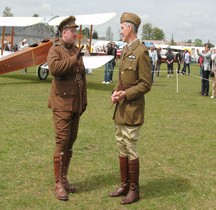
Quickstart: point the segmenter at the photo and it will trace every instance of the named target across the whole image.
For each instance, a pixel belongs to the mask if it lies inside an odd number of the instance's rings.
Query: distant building
[[[142,40],[146,43],[144,44],[150,45],[150,43],[153,43],[157,45],[170,45],[170,41],[164,40]],[[175,40],[176,46],[195,46],[195,43],[180,42],[176,42]]]
[[[13,45],[19,44],[23,39],[26,39],[30,46],[31,45],[37,43],[45,39],[51,38],[52,37],[52,33],[51,32],[50,27],[42,23],[40,23],[35,25],[24,27],[14,27],[14,32]],[[7,42],[11,42],[11,39],[12,27],[5,27],[5,39]],[[2,38],[2,27],[0,27],[0,35]],[[0,37],[0,42],[2,42],[1,38]]]

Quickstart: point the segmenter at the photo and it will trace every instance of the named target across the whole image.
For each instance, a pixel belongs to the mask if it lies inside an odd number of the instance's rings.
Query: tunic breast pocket
[[[136,63],[132,62],[130,63],[128,64],[130,65],[125,65],[124,71],[121,78],[123,82],[130,83],[131,83],[135,82],[138,78],[137,70],[136,67]]]
[[[52,100],[52,105],[53,109],[60,110],[68,110],[76,112],[78,111],[78,105],[77,107],[78,101],[78,96],[76,93],[77,89],[76,84],[73,84],[73,82],[69,80],[63,81],[59,80],[56,80]]]
[[[74,96],[75,94],[74,89],[72,85],[70,80],[66,81],[57,81],[55,82],[56,88],[56,95],[61,97],[64,98],[70,98]]]

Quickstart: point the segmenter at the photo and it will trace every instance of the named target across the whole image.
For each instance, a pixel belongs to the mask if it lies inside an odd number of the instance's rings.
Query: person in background
[[[179,50],[175,56],[178,67],[177,68],[177,72],[179,75],[181,66],[182,55],[181,50]]]
[[[212,94],[210,98],[212,98],[210,99],[216,98],[216,70],[212,70],[210,74],[212,78]]]
[[[15,44],[12,49],[12,52],[17,52],[19,49],[19,45],[17,44]]]
[[[54,186],[55,190],[56,198],[60,200],[68,200],[68,194],[76,192],[76,188],[69,184],[67,176],[73,152],[73,146],[77,138],[80,117],[86,109],[87,105],[87,99],[86,76],[85,68],[81,54],[83,46],[79,49],[76,47],[77,29],[78,26],[75,22],[75,16],[70,16],[65,19],[59,24],[58,29],[60,33],[60,42],[50,48],[47,59],[50,73],[52,74],[53,78],[51,86],[50,96],[48,102],[48,107],[52,109],[53,115],[53,121],[55,133],[55,149],[53,157],[54,164],[55,184]]]
[[[186,49],[184,57],[184,72],[181,73],[186,74],[186,68],[188,68],[188,77],[190,74],[190,64],[191,56],[188,50]]]
[[[197,54],[202,57],[203,57],[204,60],[203,61],[202,78],[202,91],[201,95],[206,96],[208,96],[209,92],[209,78],[211,66],[210,68],[211,56],[212,53],[211,53],[209,44],[206,44],[205,46],[205,50],[202,52],[201,53],[199,49],[197,49]]]
[[[199,56],[198,59],[198,61],[200,69],[199,68],[200,72],[201,84],[201,92],[199,93],[202,93],[202,76],[203,66],[203,62],[204,58],[201,56]],[[204,53],[204,51],[201,52]]]
[[[200,77],[202,77],[203,61],[205,59],[201,56],[198,57],[198,61],[200,68]],[[201,52],[204,53],[204,51]]]
[[[171,48],[169,47],[168,46],[168,51],[166,55],[166,59],[167,65],[168,73],[167,77],[173,76],[173,67],[174,59],[174,55]]]
[[[112,42],[111,45],[112,50],[112,54],[114,57],[112,60],[112,68],[110,72],[110,77],[109,81],[112,82],[113,82],[113,74],[114,68],[116,65],[117,60],[116,62],[117,54],[117,49],[115,45],[115,42]]]
[[[121,186],[115,191],[110,193],[110,197],[126,196],[121,200],[121,204],[130,204],[139,200],[140,199],[139,184],[139,158],[138,149],[139,131],[144,122],[145,94],[150,91],[152,83],[151,72],[151,64],[148,50],[137,37],[138,29],[141,22],[140,17],[133,13],[124,12],[120,18],[121,26],[121,32],[122,40],[128,44],[123,49],[120,57],[119,74],[119,79],[112,93],[111,97],[112,103],[116,105],[113,118],[115,123],[115,133],[119,155],[119,159],[121,180]]]
[[[101,83],[107,84],[111,83],[110,82],[111,75],[110,77],[111,72],[113,69],[113,62],[112,60],[108,62],[105,64],[104,79],[105,80]],[[113,55],[113,49],[110,42],[109,44],[108,42],[106,50],[104,47],[104,53],[105,51],[107,55]]]
[[[86,45],[84,52],[84,56],[90,56],[91,54],[90,53],[90,49],[89,45]],[[92,69],[86,69],[86,74],[91,74],[92,73]]]
[[[162,61],[161,63],[162,58],[161,53],[161,47],[158,47],[156,50],[157,54],[157,58],[158,58],[157,62],[156,69],[157,76],[160,76],[160,68]]]
[[[86,45],[84,52],[85,57],[86,56],[90,56],[90,49],[88,45]]]
[[[23,39],[20,46],[20,50],[24,49],[28,47],[29,47],[29,45],[26,40],[27,39]]]
[[[23,39],[20,46],[20,50],[24,49],[29,47],[29,45],[26,40],[27,39]],[[27,68],[25,68],[23,72],[23,73],[27,73]]]
[[[182,54],[182,57],[181,62],[183,65],[183,67],[181,71],[181,75],[184,75],[185,73],[185,64],[184,66],[185,60],[185,56],[186,50],[187,49],[183,50],[181,54]]]
[[[12,51],[11,44],[11,42],[8,42],[8,47],[9,51]]]
[[[157,55],[157,50],[156,52],[154,44],[151,44],[150,46],[149,55],[151,60],[152,74],[152,82],[154,82],[154,77],[155,69],[157,65],[158,56]]]
[[[7,51],[11,51],[11,47],[10,42],[9,42],[5,40],[4,43],[4,50]]]
[[[210,75],[212,78],[212,96],[209,98],[216,98],[216,47],[214,47],[213,52],[211,56],[212,64],[212,69],[210,73]]]

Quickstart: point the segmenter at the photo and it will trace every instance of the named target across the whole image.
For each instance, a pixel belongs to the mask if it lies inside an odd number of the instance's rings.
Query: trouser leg
[[[208,96],[209,92],[209,79],[210,71],[207,71],[206,74],[207,81],[206,82],[206,96]]]
[[[216,97],[216,81],[213,81],[212,84],[212,96]]]
[[[139,132],[140,126],[133,126],[117,125],[116,128],[116,137],[118,145],[119,153],[120,155],[129,157],[128,158],[128,166],[130,185],[130,189],[125,198],[121,202],[121,204],[129,204],[138,201],[140,197],[139,190],[139,160],[137,148],[137,144],[139,137]]]
[[[190,64],[188,64],[188,75],[190,75]]]
[[[54,125],[56,136],[56,144],[54,156],[58,156],[58,154],[64,154],[64,155],[61,162],[62,164],[61,172],[62,174],[61,178],[62,184],[66,192],[76,192],[76,188],[70,185],[67,179],[67,176],[70,163],[72,156],[72,152],[73,152],[72,148],[77,136],[79,121],[79,113],[63,112],[54,112],[53,115]]]
[[[204,69],[203,74],[203,80],[202,78],[203,83],[203,87],[201,88],[203,88],[202,93],[203,95],[208,96],[209,90],[209,77],[210,71],[206,70],[206,72]]]
[[[69,128],[70,131],[69,140],[66,150],[65,155],[65,169],[63,173],[63,180],[64,186],[66,190],[68,193],[72,193],[76,192],[76,187],[70,184],[67,177],[71,161],[73,154],[73,146],[77,138],[79,123],[80,117],[79,113],[73,113],[71,116],[71,122]]]
[[[206,80],[205,75],[205,71],[203,69],[202,74],[202,88],[201,86],[202,90],[202,95],[206,94],[205,93],[205,78]]]
[[[154,63],[152,63],[152,82],[154,82],[154,76],[155,68]]]

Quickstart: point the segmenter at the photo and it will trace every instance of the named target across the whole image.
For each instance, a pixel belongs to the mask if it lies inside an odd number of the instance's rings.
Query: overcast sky
[[[118,14],[114,18],[105,24],[93,28],[98,32],[99,36],[105,36],[107,28],[110,26],[114,35],[114,39],[119,39],[120,26],[119,21],[120,17],[123,12],[132,12],[138,14],[142,19],[139,35],[141,35],[142,24],[151,23],[153,27],[160,27],[164,32],[167,40],[170,40],[173,35],[175,41],[186,41],[190,39],[193,41],[197,38],[202,40],[204,44],[209,40],[216,46],[216,0],[207,0],[203,1],[199,0],[148,0],[150,1],[142,0],[89,0],[52,0],[1,0],[0,6],[1,10],[1,17],[6,6],[10,8],[14,16],[32,16],[33,14],[37,14],[41,17],[45,17],[55,15],[63,16],[76,15],[110,12],[115,12]]]

